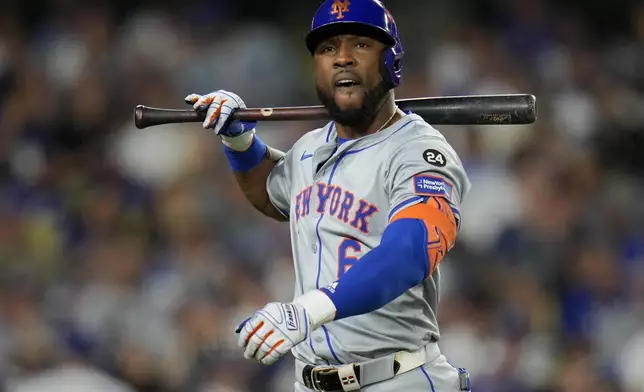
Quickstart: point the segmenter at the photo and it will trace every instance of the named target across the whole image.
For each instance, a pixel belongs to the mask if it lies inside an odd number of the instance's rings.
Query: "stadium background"
[[[239,93],[250,107],[314,104],[311,63],[302,41],[317,1],[117,1],[107,2],[2,0],[0,10],[0,391],[116,391],[275,392],[292,390],[292,358],[268,368],[245,361],[234,345],[234,323],[269,300],[290,300],[293,277],[287,225],[270,222],[251,209],[239,192],[216,139],[197,124],[161,127],[140,132],[132,128],[132,110],[136,104],[180,108],[187,93],[227,89]],[[461,155],[474,186],[463,208],[464,221],[458,244],[443,265],[444,289],[439,317],[443,333],[441,347],[453,362],[470,370],[475,392],[521,392],[644,391],[644,147],[644,6],[633,1],[540,1],[398,0],[388,4],[398,23],[406,51],[404,80],[397,97],[470,94],[531,93],[538,97],[540,115],[537,125],[516,127],[440,127]],[[258,130],[268,144],[285,149],[317,123],[265,123]]]

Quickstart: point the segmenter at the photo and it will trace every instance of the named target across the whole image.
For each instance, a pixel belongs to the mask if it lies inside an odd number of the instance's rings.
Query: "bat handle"
[[[233,112],[231,116],[232,120],[249,121],[281,121],[329,119],[328,111],[322,106],[316,106],[290,107],[268,108],[254,108],[238,109]],[[206,112],[198,112],[193,110],[177,109],[163,109],[139,105],[135,107],[134,118],[135,125],[138,129],[142,129],[152,126],[176,123],[188,123],[203,122],[206,116]]]
[[[171,123],[190,123],[203,121],[205,119],[205,115],[198,112],[179,109],[168,109],[160,110],[142,105],[138,105],[135,109],[135,126],[140,129],[142,129],[153,126]]]

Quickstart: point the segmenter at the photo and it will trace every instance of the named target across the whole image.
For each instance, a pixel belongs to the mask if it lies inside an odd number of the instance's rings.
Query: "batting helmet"
[[[313,54],[318,44],[325,39],[338,34],[357,34],[372,37],[390,46],[383,54],[383,76],[392,88],[399,85],[402,75],[402,59],[404,52],[398,33],[396,24],[392,16],[380,0],[325,0],[314,15],[309,32],[306,37],[306,45],[309,51]]]

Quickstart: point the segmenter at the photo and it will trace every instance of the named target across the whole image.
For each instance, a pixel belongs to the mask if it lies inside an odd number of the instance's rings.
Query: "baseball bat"
[[[399,108],[403,110],[409,110],[424,118],[428,123],[438,125],[489,125],[530,124],[535,122],[537,117],[536,102],[536,96],[529,94],[512,94],[508,95],[480,95],[431,97],[400,99],[395,101]],[[239,109],[233,113],[232,118],[236,120],[247,121],[286,121],[309,120],[326,120],[330,119],[328,111],[322,106],[299,106],[295,107],[255,108]],[[134,112],[135,125],[139,129],[165,124],[180,123],[203,122],[207,113],[193,110],[171,109],[156,108],[138,105]]]

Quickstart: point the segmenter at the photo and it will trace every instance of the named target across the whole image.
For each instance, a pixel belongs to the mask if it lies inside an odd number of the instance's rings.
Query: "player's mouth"
[[[335,88],[341,91],[348,91],[360,86],[360,79],[356,76],[352,74],[346,72],[336,76],[334,79],[334,84]]]
[[[349,79],[343,79],[341,80],[340,80],[335,83],[335,87],[351,87],[358,86],[359,84],[357,81]]]

